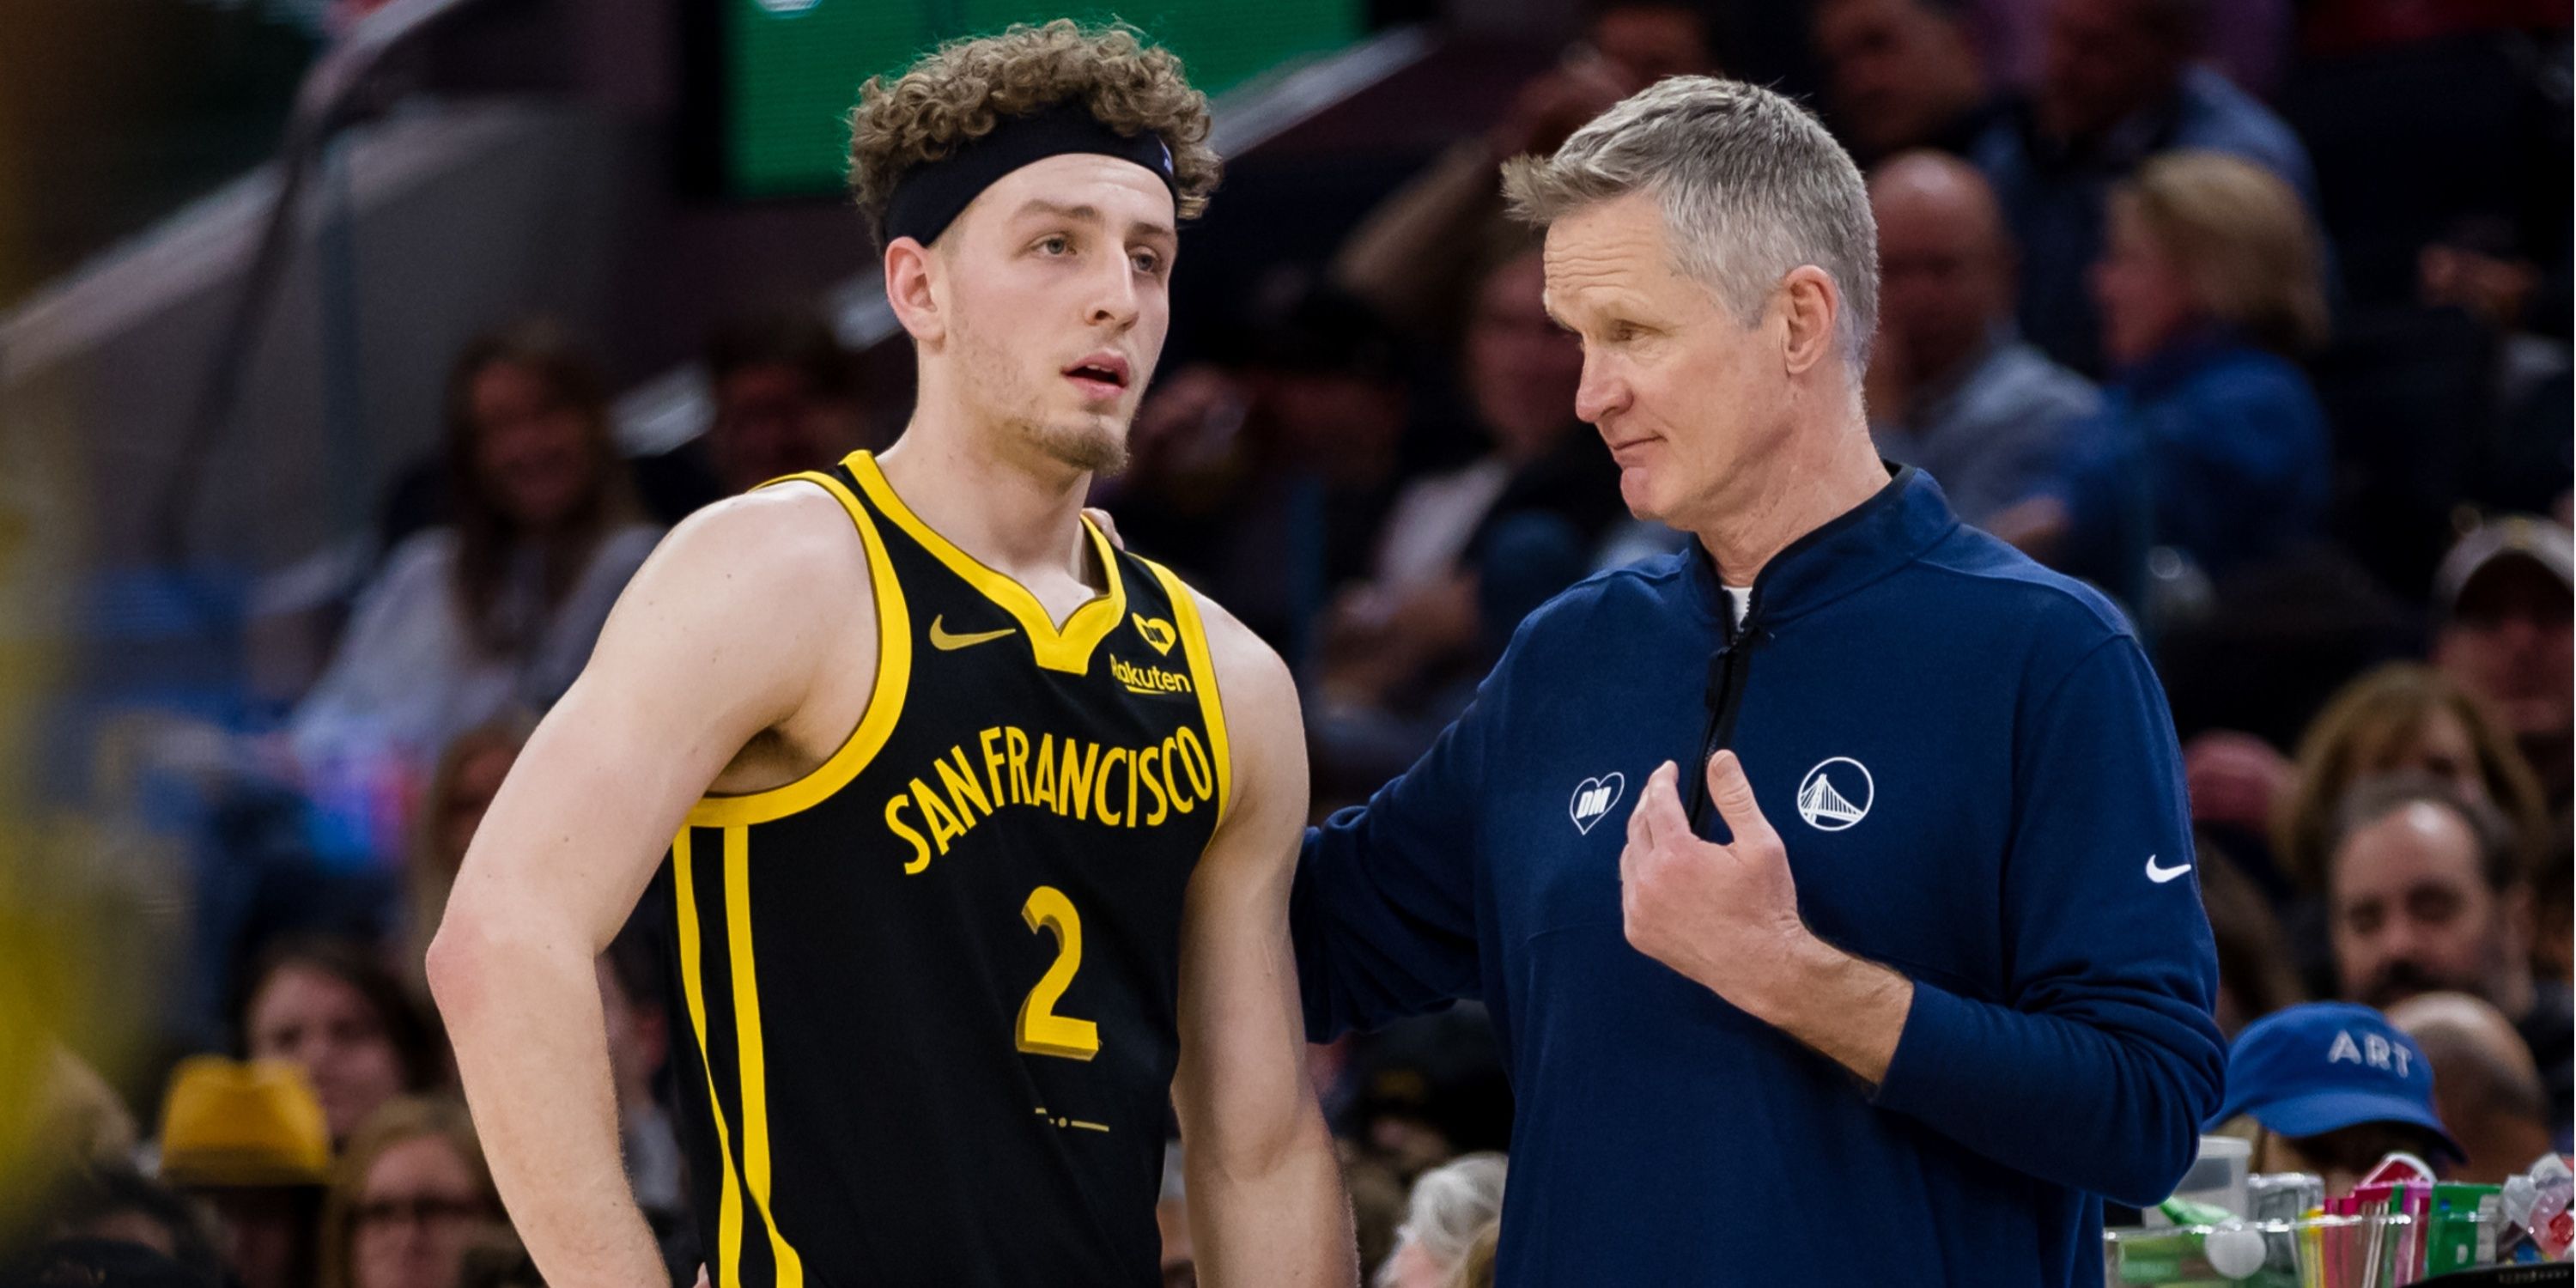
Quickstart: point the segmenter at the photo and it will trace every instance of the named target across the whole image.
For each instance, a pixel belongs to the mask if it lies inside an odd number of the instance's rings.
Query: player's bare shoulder
[[[1209,596],[1189,588],[1200,618],[1240,785],[1247,799],[1267,797],[1273,805],[1289,806],[1302,825],[1307,785],[1302,709],[1293,674],[1274,648]]]
[[[868,561],[848,510],[834,494],[815,484],[788,481],[722,500],[689,515],[664,538],[648,566],[663,564],[689,589],[721,592],[722,585],[735,582],[757,591],[794,583],[816,590],[838,582],[855,592],[868,586]],[[867,595],[851,595],[864,609]]]
[[[603,633],[584,682],[611,687],[629,701],[673,704],[701,711],[719,727],[761,737],[763,758],[782,757],[785,767],[736,764],[718,781],[719,790],[740,789],[732,780],[747,770],[757,777],[790,772],[809,744],[827,751],[851,726],[870,698],[877,621],[866,545],[848,507],[822,486],[789,482],[718,502],[688,517],[666,536],[627,588]]]
[[[1193,588],[1187,589],[1199,614],[1231,734],[1240,739],[1256,731],[1242,725],[1245,720],[1267,727],[1284,721],[1290,733],[1302,734],[1302,724],[1293,674],[1273,647],[1209,596]]]

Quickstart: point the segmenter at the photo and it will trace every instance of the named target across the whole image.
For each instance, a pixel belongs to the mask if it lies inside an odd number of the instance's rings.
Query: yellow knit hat
[[[169,1184],[193,1187],[317,1186],[329,1183],[332,1159],[326,1118],[301,1066],[282,1061],[237,1062],[217,1055],[187,1057],[174,1070],[162,1112],[160,1177]]]

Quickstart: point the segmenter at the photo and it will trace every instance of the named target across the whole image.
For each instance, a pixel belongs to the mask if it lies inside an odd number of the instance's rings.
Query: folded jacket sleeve
[[[1291,922],[1309,1040],[1322,1043],[1351,1030],[1368,1030],[1481,995],[1475,895],[1480,830],[1478,784],[1483,781],[1485,752],[1505,704],[1514,652],[1507,651],[1471,704],[1415,764],[1362,805],[1343,809],[1306,834],[1291,902]]]
[[[2092,648],[2018,715],[2013,790],[2016,816],[2002,884],[2009,996],[1974,999],[1916,979],[1912,1007],[1875,1102],[1917,1119],[1987,1157],[2036,1177],[2141,1207],[2164,1200],[2194,1159],[2201,1122],[2219,1105],[2225,1053],[2211,1013],[2217,974],[2213,941],[2199,893],[2178,747],[2160,686],[2134,639],[2120,634]]]

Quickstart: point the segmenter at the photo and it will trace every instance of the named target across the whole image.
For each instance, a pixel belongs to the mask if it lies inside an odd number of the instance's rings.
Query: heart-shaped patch
[[[1579,832],[1586,835],[1618,803],[1624,792],[1624,776],[1617,771],[1602,776],[1583,780],[1576,788],[1569,806],[1569,813]]]

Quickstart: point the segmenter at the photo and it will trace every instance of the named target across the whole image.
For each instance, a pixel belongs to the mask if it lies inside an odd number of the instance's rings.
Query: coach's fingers
[[[1692,837],[1691,827],[1678,793],[1679,768],[1676,762],[1666,761],[1650,775],[1636,810],[1645,817],[1645,825],[1657,844],[1670,844]]]
[[[699,1268],[694,1288],[711,1288],[710,1276],[706,1266],[702,1263]]]
[[[1110,543],[1116,550],[1125,550],[1123,540],[1110,513],[1104,509],[1093,507],[1086,507],[1082,512]]]
[[[1754,792],[1736,754],[1731,750],[1721,750],[1707,761],[1706,778],[1711,801],[1727,825],[1735,843],[1777,843],[1777,836],[1760,809]]]

